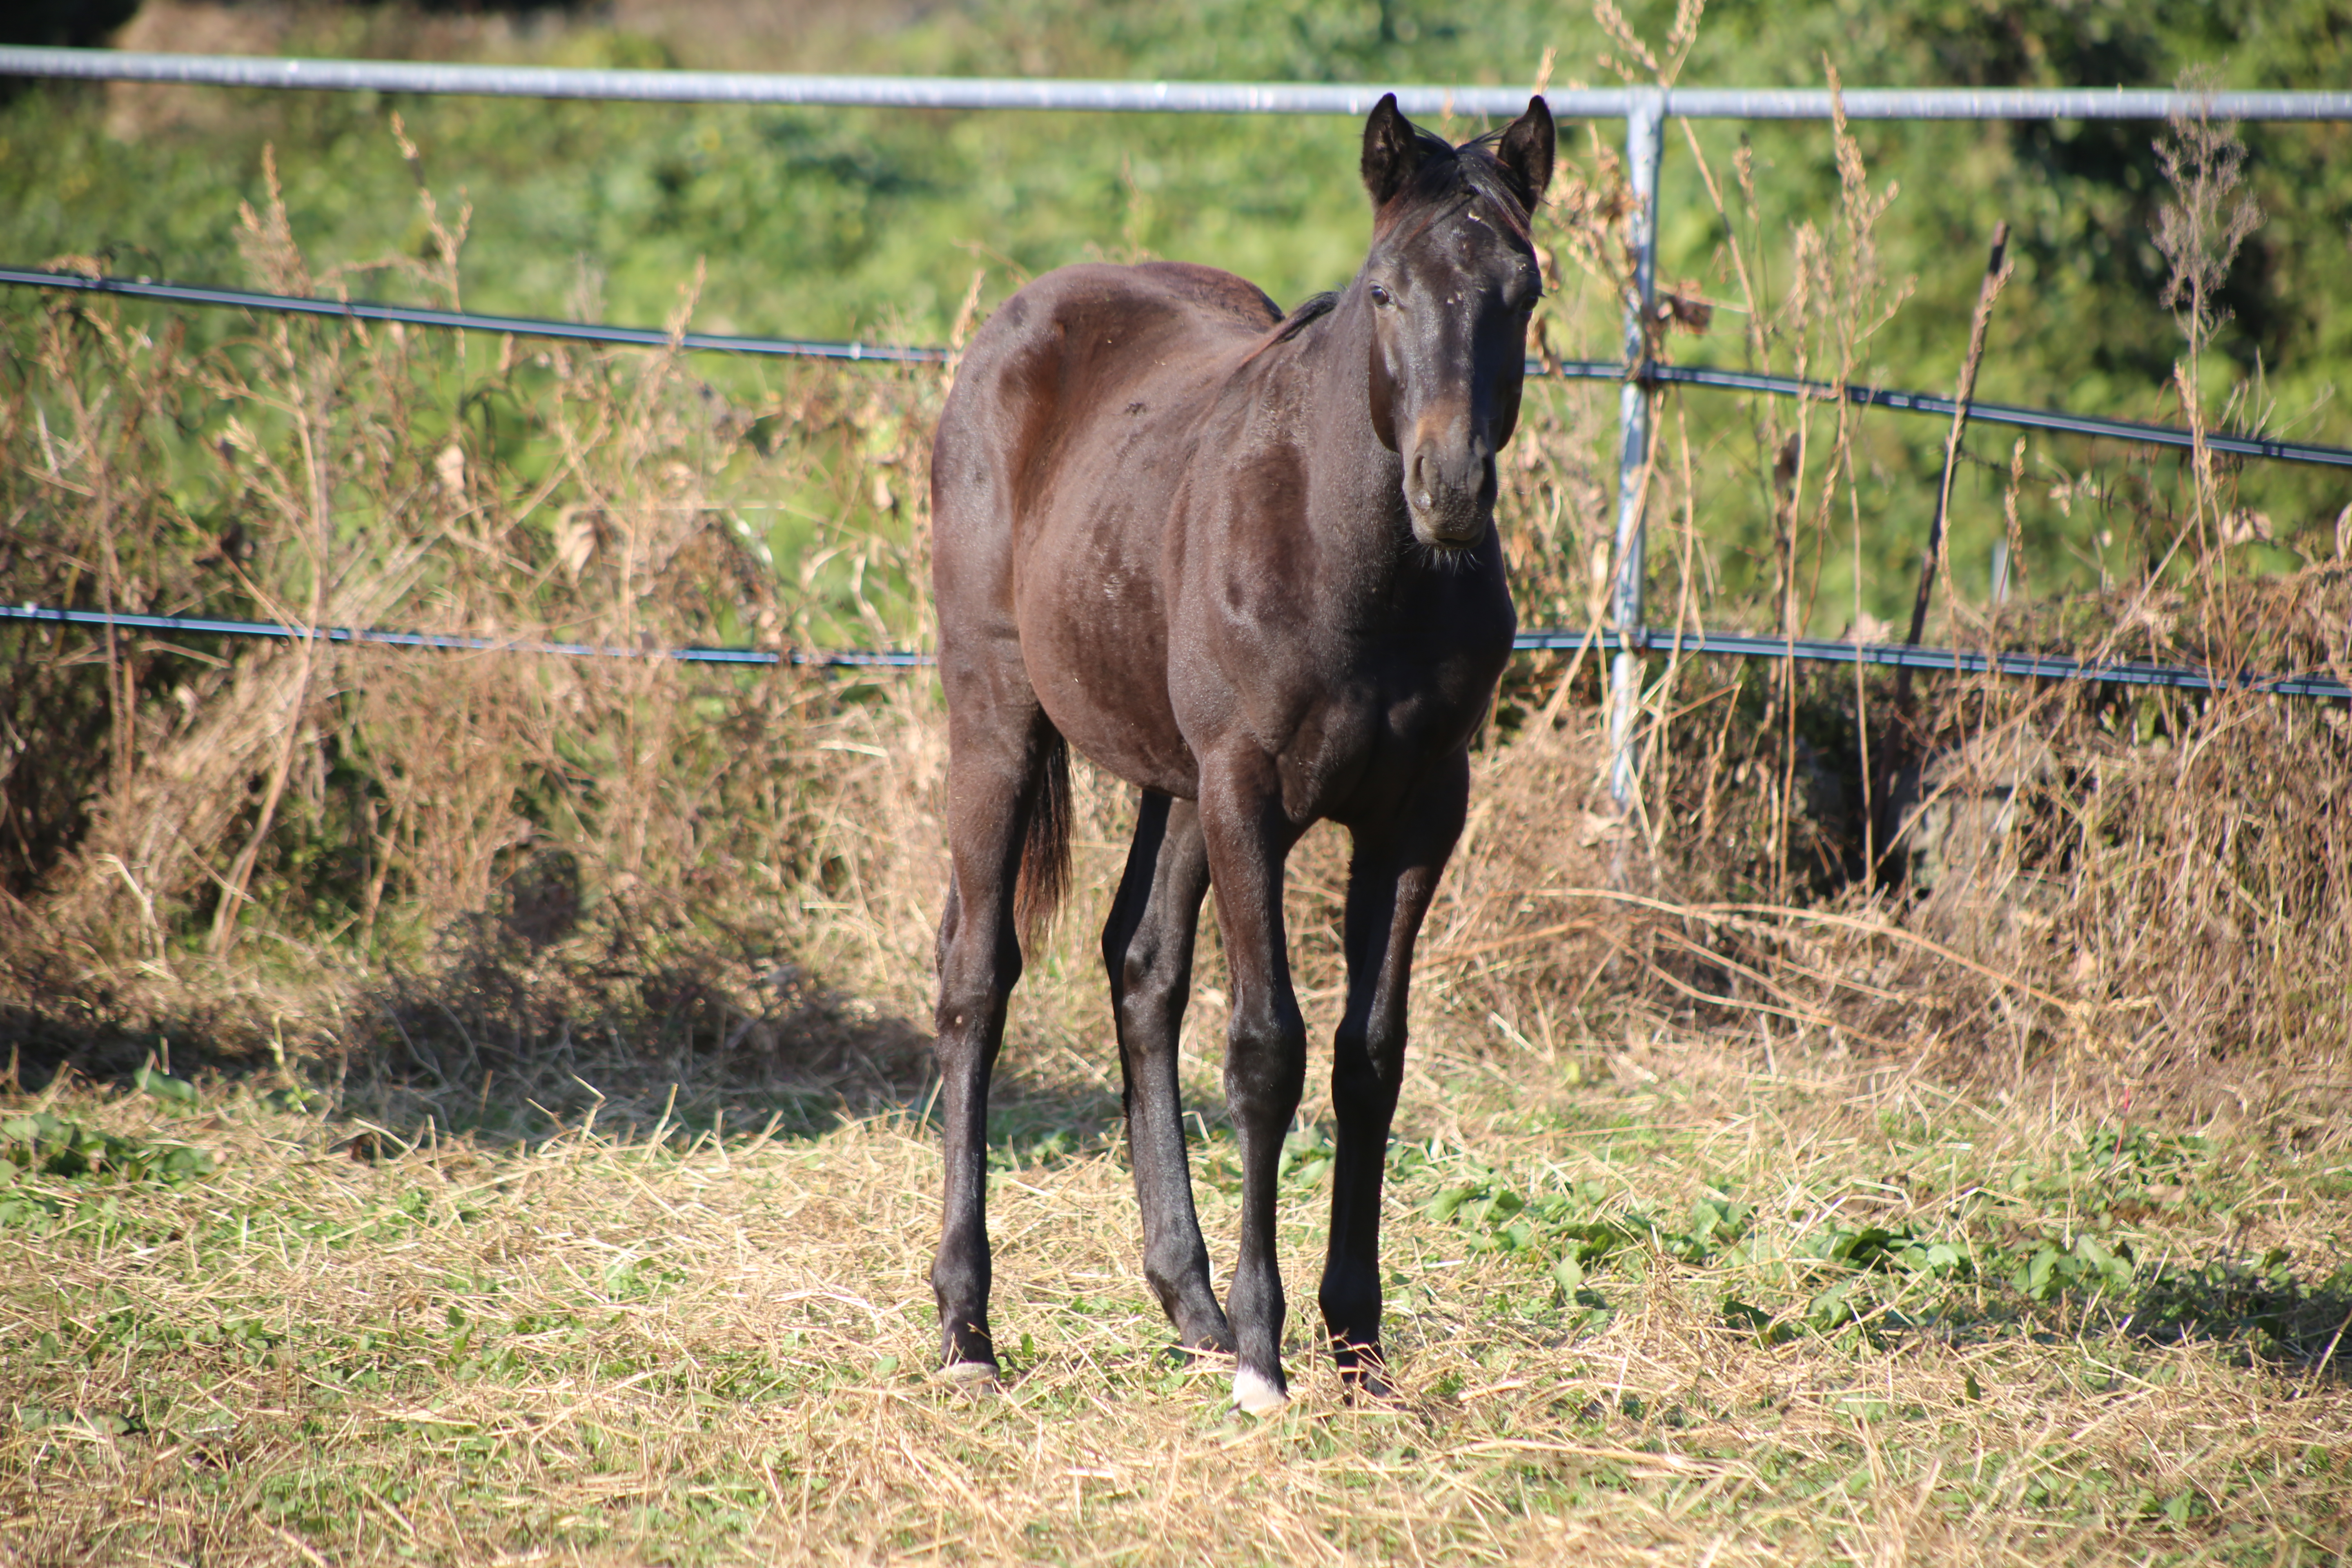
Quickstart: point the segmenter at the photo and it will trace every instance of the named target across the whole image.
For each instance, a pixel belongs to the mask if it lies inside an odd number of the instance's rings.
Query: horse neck
[[[1389,552],[1368,547],[1410,535],[1403,510],[1402,458],[1377,439],[1370,412],[1371,334],[1370,306],[1352,286],[1329,315],[1294,341],[1291,371],[1306,388],[1300,425],[1309,496],[1308,522],[1328,544],[1346,547],[1351,559],[1387,560]]]

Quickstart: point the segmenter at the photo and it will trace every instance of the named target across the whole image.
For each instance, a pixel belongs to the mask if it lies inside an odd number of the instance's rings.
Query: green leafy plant
[[[37,1112],[0,1121],[0,1158],[23,1172],[67,1181],[126,1184],[152,1181],[173,1186],[198,1181],[214,1174],[217,1163],[211,1154],[190,1145],[140,1140],[92,1130],[47,1112]]]
[[[2130,1289],[2134,1277],[2132,1250],[2127,1243],[2084,1232],[2068,1238],[2063,1236],[2050,1237],[2018,1256],[2008,1275],[2008,1283],[2028,1300],[2045,1304],[2068,1293],[2094,1290],[2117,1295]]]

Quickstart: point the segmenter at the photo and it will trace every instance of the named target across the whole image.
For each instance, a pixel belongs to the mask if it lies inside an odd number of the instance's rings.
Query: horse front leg
[[[1186,1349],[1233,1352],[1233,1331],[1215,1297],[1190,1183],[1178,1079],[1181,1026],[1189,994],[1199,911],[1210,878],[1195,804],[1146,790],[1127,867],[1102,936],[1120,1048],[1129,1142],[1143,1223],[1145,1275]]]
[[[951,711],[951,751],[948,785],[953,876],[938,941],[939,985],[934,1044],[944,1136],[945,1174],[941,1239],[930,1273],[939,1316],[943,1365],[951,1377],[982,1383],[993,1377],[998,1367],[987,1319],[992,1263],[985,1217],[987,1102],[991,1079],[1001,1044],[1009,996],[1023,970],[1014,915],[1016,888],[1028,819],[1036,804],[1052,733],[1034,709],[1009,723],[957,725]]]
[[[1401,1085],[1406,1042],[1409,975],[1415,938],[1465,820],[1468,779],[1467,757],[1456,757],[1436,786],[1389,824],[1356,830],[1345,916],[1348,1004],[1334,1043],[1333,1094],[1337,1135],[1333,1169],[1333,1205],[1326,1266],[1318,1299],[1341,1375],[1349,1387],[1379,1398],[1388,1394],[1381,1342],[1380,1216],[1386,1147]]]
[[[1228,1107],[1239,1140],[1243,1171],[1241,1232],[1227,1307],[1238,1356],[1234,1404],[1252,1415],[1268,1415],[1288,1398],[1279,1352],[1286,1309],[1276,1244],[1276,1180],[1281,1148],[1303,1090],[1307,1040],[1287,964],[1282,903],[1284,864],[1299,831],[1281,810],[1279,788],[1270,759],[1252,755],[1203,760],[1199,811],[1232,987],[1225,1079]]]

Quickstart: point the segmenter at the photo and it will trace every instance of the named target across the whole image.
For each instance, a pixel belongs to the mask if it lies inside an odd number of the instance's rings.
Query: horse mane
[[[1328,290],[1310,297],[1295,308],[1279,324],[1269,343],[1281,343],[1294,338],[1309,324],[1331,312],[1337,306],[1341,297],[1339,290]]]

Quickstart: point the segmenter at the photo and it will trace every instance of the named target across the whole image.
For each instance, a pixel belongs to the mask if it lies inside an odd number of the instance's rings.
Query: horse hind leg
[[[1209,883],[1207,863],[1194,804],[1147,790],[1143,795],[1128,864],[1101,940],[1118,1035],[1129,1147],[1143,1226],[1145,1275],[1187,1350],[1234,1352],[1233,1331],[1215,1295],[1191,1187],[1178,1081],[1179,1033],[1190,987],[1199,911]]]
[[[986,1116],[989,1084],[1001,1043],[1009,996],[1022,972],[1018,924],[1025,844],[1033,858],[1053,861],[1061,847],[1030,844],[1042,808],[1056,832],[1064,820],[1049,795],[1062,742],[1033,701],[1025,713],[1007,713],[1001,703],[959,723],[971,709],[952,710],[948,788],[953,877],[940,934],[935,1047],[945,1148],[945,1185],[941,1240],[929,1275],[940,1321],[942,1363],[951,1375],[986,1381],[998,1368],[987,1316],[992,1268],[985,1220]]]

